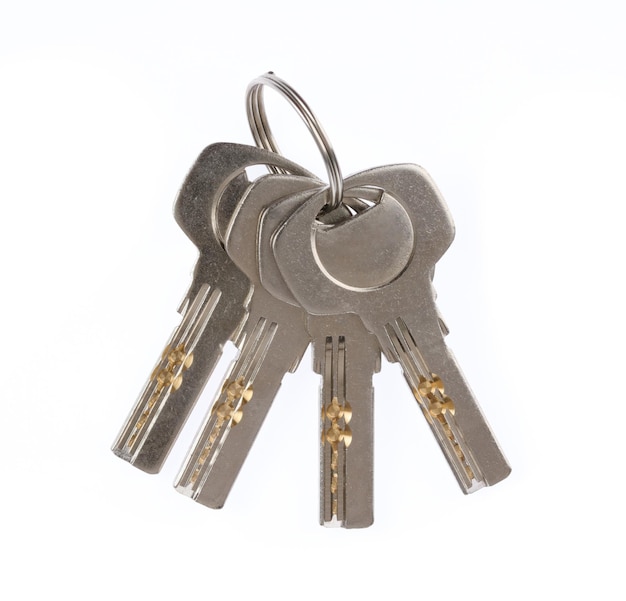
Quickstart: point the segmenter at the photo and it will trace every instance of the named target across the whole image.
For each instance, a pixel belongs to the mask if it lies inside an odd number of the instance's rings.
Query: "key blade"
[[[321,416],[320,425],[321,442],[320,453],[320,523],[325,526],[341,526],[347,528],[364,528],[373,524],[373,448],[374,416],[372,375],[380,370],[380,352],[376,339],[364,329],[360,320],[356,315],[344,314],[335,316],[308,316],[308,326],[314,341],[314,370],[322,376],[320,391]]]
[[[287,304],[275,298],[262,287],[258,270],[258,233],[260,218],[265,208],[281,197],[306,191],[307,196],[319,187],[319,181],[308,177],[283,175],[261,177],[253,183],[234,209],[225,236],[225,246],[231,260],[249,279],[253,287],[249,303],[250,317],[239,337],[243,342],[240,355],[231,368],[211,413],[207,417],[178,477],[175,486],[180,492],[210,507],[218,508],[223,505],[279,388],[284,374],[296,368],[309,342],[304,313],[300,307]]]
[[[208,237],[219,238],[222,219],[218,217],[218,203],[207,204],[206,198],[220,198],[225,189],[248,167],[262,164],[279,166],[293,174],[307,177],[319,182],[315,176],[298,165],[281,156],[259,148],[233,143],[215,143],[204,149],[192,167],[180,191],[175,204],[174,213],[176,221],[186,234],[201,249]],[[213,227],[215,231],[215,236],[207,236],[207,229]]]
[[[203,151],[185,179],[175,204],[175,219],[200,251],[191,286],[181,305],[182,323],[175,331],[155,369],[112,447],[115,454],[148,473],[155,473],[159,471],[221,355],[223,346],[241,327],[251,287],[248,279],[230,260],[221,243],[221,237],[231,211],[248,185],[245,168],[257,164],[279,165],[305,177],[313,177],[310,173],[281,156],[258,148],[235,144],[213,144]]]
[[[485,486],[493,485],[507,477],[511,469],[453,355],[441,336],[431,335],[435,330],[430,327],[428,332],[419,329],[419,324],[423,325],[423,313],[417,324],[401,318],[386,324],[385,330],[396,358],[403,370],[403,374],[432,430],[463,492],[472,493]]]
[[[158,473],[221,355],[223,347],[245,315],[243,305],[234,304],[225,297],[220,289],[204,284],[187,309],[180,324],[175,330],[145,387],[112,447],[113,453],[147,473]]]
[[[249,318],[248,325],[243,333],[245,340],[240,354],[230,368],[220,392],[201,428],[174,484],[176,490],[202,504],[215,509],[222,507],[247,456],[280,387],[284,375],[295,368],[308,346],[310,339],[304,327],[304,315],[299,308],[286,306],[280,319],[271,319],[255,314]],[[302,327],[292,327],[300,322]],[[258,291],[252,301],[258,298]]]

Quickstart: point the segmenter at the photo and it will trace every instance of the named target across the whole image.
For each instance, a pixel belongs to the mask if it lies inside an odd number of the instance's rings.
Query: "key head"
[[[234,300],[248,295],[249,282],[229,258],[223,247],[223,236],[232,210],[237,204],[249,183],[244,169],[256,165],[272,165],[283,168],[301,176],[314,178],[314,176],[298,165],[277,154],[251,146],[229,143],[216,143],[204,149],[187,175],[176,200],[174,212],[177,223],[201,252],[194,271],[193,282],[179,310],[183,312],[196,296],[205,282],[220,282]]]
[[[231,143],[216,143],[204,149],[187,175],[176,200],[174,211],[176,221],[183,230],[199,249],[221,245],[223,220],[218,218],[218,212],[223,195],[230,187],[228,199],[224,203],[225,207],[232,206],[237,196],[248,183],[244,169],[256,165],[268,165],[280,167],[296,175],[314,178],[311,173],[280,155],[255,147]]]
[[[272,242],[274,234],[297,208],[298,208],[320,189],[315,189],[285,197],[275,202],[264,210],[260,217],[258,229],[258,269],[262,286],[275,297],[282,301],[295,306],[300,306],[298,302],[285,282],[276,262],[272,247]],[[352,214],[346,205],[342,204],[339,208],[320,217],[322,224],[329,225],[342,222],[349,218]],[[363,206],[357,203],[355,209],[363,209]]]
[[[315,178],[285,175],[268,175],[260,178],[250,185],[234,210],[225,235],[225,247],[231,259],[255,286],[261,286],[259,271],[259,234],[261,219],[266,209],[278,201],[285,198],[299,205],[316,193],[323,189],[320,181]],[[291,304],[297,305],[295,301]]]
[[[273,249],[278,267],[293,295],[308,312],[319,315],[353,312],[360,315],[382,313],[395,316],[401,314],[411,300],[424,285],[431,291],[430,280],[434,265],[451,243],[454,235],[452,218],[441,196],[426,171],[415,165],[397,165],[372,169],[347,178],[345,189],[371,188],[381,190],[381,201],[370,210],[359,213],[349,222],[327,227],[316,219],[326,202],[326,191],[314,195],[287,220],[273,237]],[[368,258],[374,260],[371,267]]]
[[[332,225],[320,225],[314,228],[312,243],[319,266],[329,278],[348,288],[357,290],[380,287],[391,282],[403,272],[413,252],[414,241],[413,230],[409,216],[401,203],[383,191],[370,188],[352,188],[347,190],[346,194],[365,196],[370,191],[376,192],[377,202],[363,212]]]

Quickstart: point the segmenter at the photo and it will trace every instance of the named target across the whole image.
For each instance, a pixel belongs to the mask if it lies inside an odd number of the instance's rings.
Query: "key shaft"
[[[232,259],[249,278],[254,287],[248,305],[249,316],[237,343],[242,350],[226,378],[223,388],[192,447],[175,485],[180,492],[207,506],[214,508],[222,507],[246,458],[279,389],[285,373],[296,369],[310,341],[305,325],[305,315],[301,307],[288,304],[276,299],[263,288],[260,281],[257,256],[259,219],[265,207],[281,196],[319,188],[319,181],[311,178],[291,176],[267,176],[258,180],[251,186],[234,211],[226,236],[226,247]]]
[[[185,419],[184,414],[189,403],[184,396],[194,396],[203,385],[195,375],[207,369],[207,365],[217,360],[214,355],[221,353],[221,346],[211,345],[207,348],[207,341],[214,340],[217,325],[224,324],[224,320],[213,321],[207,335],[202,337],[219,302],[220,292],[216,290],[212,291],[206,283],[185,312],[180,326],[175,329],[124,427],[113,447],[115,453],[136,466],[148,471],[161,464],[168,440],[180,421]],[[178,396],[177,403],[168,403],[170,396],[181,389],[184,381],[186,385]],[[196,360],[196,370],[187,372]]]
[[[410,254],[405,252],[406,236],[398,236],[399,252],[393,258],[408,257],[405,265],[384,259],[371,266],[377,279],[372,281],[371,274],[352,276],[344,254],[331,252],[324,263],[317,248],[316,218],[326,201],[323,192],[312,198],[293,213],[273,238],[273,248],[283,278],[296,299],[312,314],[351,312],[358,314],[369,331],[376,335],[387,358],[393,362],[400,362],[412,392],[422,407],[439,444],[464,492],[472,492],[484,484],[494,484],[508,475],[510,468],[456,362],[445,343],[431,280],[435,263],[450,244],[454,231],[449,212],[430,178],[417,166],[405,165],[378,168],[347,178],[346,187],[375,187],[383,192],[382,198],[390,197],[397,225],[392,231],[380,231],[379,236],[394,236],[409,227],[412,231]],[[378,238],[371,236],[372,256],[378,253]],[[394,202],[401,204],[409,221],[403,220]],[[354,220],[353,232],[358,232],[358,220]],[[348,246],[351,238],[345,237],[342,246]]]
[[[333,316],[308,316],[308,327],[313,339],[314,371],[322,376],[320,393],[321,415],[320,425],[321,435],[320,462],[320,522],[325,526],[335,525],[351,528],[367,527],[373,523],[373,501],[374,397],[372,375],[380,370],[380,350],[375,337],[365,331],[359,318],[352,313]]]
[[[250,305],[250,315],[242,333],[241,352],[226,376],[222,389],[196,439],[175,484],[178,491],[209,507],[218,508],[223,506],[230,491],[280,387],[285,374],[296,369],[310,341],[309,336],[304,327],[304,316],[301,309],[287,305],[276,309],[276,300],[263,290],[256,290]]]
[[[222,353],[223,346],[240,328],[246,317],[245,305],[250,295],[250,281],[230,259],[223,247],[222,233],[234,207],[249,184],[244,169],[256,164],[274,164],[307,177],[312,176],[296,164],[270,152],[256,148],[237,144],[213,144],[203,151],[187,175],[176,201],[174,217],[200,251],[192,283],[181,306],[182,320],[171,336],[163,354],[129,415],[112,447],[115,454],[148,473],[156,473],[160,470]]]

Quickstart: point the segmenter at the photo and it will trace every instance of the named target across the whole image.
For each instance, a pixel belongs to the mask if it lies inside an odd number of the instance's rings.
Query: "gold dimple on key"
[[[253,395],[253,391],[252,386],[246,384],[242,376],[235,380],[226,380],[222,387],[222,394],[226,393],[226,400],[222,401],[218,400],[212,408],[211,413],[216,415],[216,421],[209,436],[206,444],[200,454],[197,461],[196,466],[190,478],[190,483],[195,484],[200,474],[205,463],[211,452],[224,424],[230,421],[232,425],[237,425],[243,417],[243,411],[242,407],[252,399]],[[241,400],[241,406],[237,407]]]
[[[435,374],[431,373],[428,378],[420,375],[418,387],[413,390],[414,396],[418,401],[427,420],[432,424],[434,419],[438,421],[451,444],[457,457],[463,464],[467,476],[471,481],[475,477],[472,469],[471,469],[446,417],[448,414],[454,416],[455,412],[455,408],[454,401],[445,394],[444,384],[441,378]]]
[[[330,422],[330,427],[323,432],[322,437],[323,442],[329,444],[331,448],[331,483],[330,490],[333,497],[331,510],[333,515],[337,515],[338,509],[338,502],[337,497],[339,476],[338,471],[339,445],[343,443],[346,448],[350,446],[352,439],[352,432],[348,425],[352,415],[352,411],[350,405],[346,402],[344,406],[340,404],[337,397],[333,397],[330,403],[323,409],[323,414]],[[343,425],[340,423],[343,419]]]
[[[367,198],[370,194],[376,200],[373,206],[331,227],[322,224],[314,230],[313,243],[319,268],[340,286],[356,289],[379,288],[396,279],[406,268],[414,252],[414,233],[410,218],[406,210],[398,200],[389,194],[375,188],[361,188],[358,195]],[[394,231],[394,236],[380,236],[380,231]],[[376,253],[371,253],[371,242],[376,239]],[[338,262],[334,260],[337,255],[345,256],[345,260]]]
[[[184,343],[174,348],[167,346],[162,353],[162,360],[167,359],[167,364],[163,367],[157,366],[151,375],[151,379],[156,385],[133,429],[132,433],[127,444],[127,448],[132,448],[164,390],[169,387],[175,391],[179,389],[183,380],[182,372],[188,369],[193,363],[193,353],[186,353]]]

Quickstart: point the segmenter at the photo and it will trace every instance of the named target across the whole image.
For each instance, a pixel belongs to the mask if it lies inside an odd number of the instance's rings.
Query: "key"
[[[230,339],[246,317],[245,304],[250,292],[250,281],[232,262],[223,248],[220,236],[230,217],[230,213],[249,184],[244,169],[257,164],[275,165],[304,176],[311,176],[308,172],[281,156],[253,147],[235,144],[213,144],[203,151],[189,173],[178,196],[175,207],[175,217],[181,227],[198,248],[200,253],[191,286],[181,306],[182,321],[175,329],[150,377],[112,447],[115,454],[148,473],[158,473],[220,357],[224,343]]]
[[[320,425],[320,522],[324,525],[350,528],[367,527],[373,523],[373,396],[372,375],[380,370],[380,349],[374,336],[365,330],[359,318],[353,313],[325,316],[307,315],[307,328],[312,339],[314,371],[322,376],[320,391],[321,416]],[[297,302],[286,286],[278,268],[271,247],[272,234],[305,199],[301,196],[295,195],[274,203],[261,215],[259,229],[259,269],[261,282],[273,295],[293,304]],[[326,226],[341,223],[352,215],[342,204],[339,209],[319,217]],[[362,210],[367,206],[358,199],[349,199],[353,210]]]
[[[432,279],[435,264],[451,243],[454,233],[452,220],[442,198],[427,174],[414,164],[374,168],[347,179],[344,187],[373,187],[381,191],[381,201],[360,217],[329,230],[315,221],[326,202],[326,192],[320,192],[292,214],[273,237],[273,251],[284,280],[297,300],[309,313],[352,312],[358,314],[367,329],[375,334],[386,357],[391,361],[400,363],[403,373],[463,491],[468,494],[485,485],[493,485],[507,476],[510,469],[453,355],[446,345],[436,305]],[[396,206],[393,211],[380,211],[387,204]],[[378,224],[377,213],[383,217]]]
[[[380,370],[380,349],[374,336],[365,330],[359,318],[353,314],[346,313],[326,316],[309,316],[308,329],[313,341],[313,359],[314,371],[323,377],[320,392],[321,411],[320,484],[320,523],[326,526],[338,525],[348,528],[361,528],[370,526],[373,522],[373,440],[374,426],[373,422],[374,400],[372,376]]]
[[[282,196],[320,189],[320,181],[311,177],[281,176],[265,176],[252,184],[234,212],[226,236],[226,249],[233,261],[248,276],[254,287],[248,307],[248,318],[239,335],[236,343],[241,352],[228,371],[223,386],[201,428],[175,482],[176,490],[211,508],[219,508],[223,506],[286,373],[295,371],[310,341],[301,307],[288,304],[276,299],[263,288],[260,282],[257,265],[257,229],[260,215],[265,207]]]

